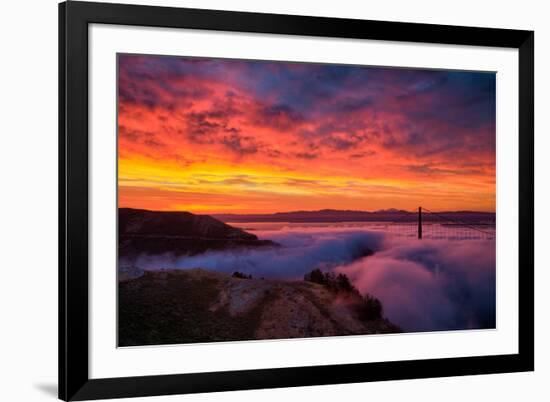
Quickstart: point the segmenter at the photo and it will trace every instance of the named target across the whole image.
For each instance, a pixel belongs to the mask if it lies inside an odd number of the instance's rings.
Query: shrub
[[[326,282],[325,275],[327,274],[323,274],[320,269],[315,269],[310,272],[311,273],[306,273],[304,276],[304,280],[307,281],[323,285],[326,285],[327,281]]]
[[[243,279],[252,279],[252,275],[247,275],[238,271],[234,271],[236,272],[233,272],[232,277]]]
[[[312,271],[304,275],[304,280],[314,283],[320,284],[326,287],[331,291],[337,293],[341,292],[348,293],[358,293],[357,289],[352,285],[348,277],[344,274],[340,273],[337,275],[332,272],[328,272],[324,273],[319,269],[315,269]]]

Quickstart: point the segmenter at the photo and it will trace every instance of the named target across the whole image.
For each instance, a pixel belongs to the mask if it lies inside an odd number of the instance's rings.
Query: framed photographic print
[[[59,5],[59,183],[59,398],[78,400],[524,371],[534,370],[534,321],[533,198],[534,32],[526,31],[68,1]]]

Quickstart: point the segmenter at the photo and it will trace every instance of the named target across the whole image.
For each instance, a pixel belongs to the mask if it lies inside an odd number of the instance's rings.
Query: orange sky
[[[157,210],[179,210],[200,213],[266,213],[299,210],[338,209],[371,210],[394,208],[411,210],[421,205],[431,210],[495,211],[495,147],[494,74],[486,74],[264,62],[141,56],[119,56],[118,142],[119,146],[119,206]]]

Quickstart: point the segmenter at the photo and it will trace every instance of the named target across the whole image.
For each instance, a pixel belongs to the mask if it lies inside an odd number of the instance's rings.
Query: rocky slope
[[[119,282],[119,346],[268,339],[399,332],[399,328],[383,318],[365,319],[357,308],[363,300],[355,293],[337,293],[320,284],[304,281],[284,281],[261,279],[245,279],[199,269],[187,270],[146,271],[142,277]]]
[[[186,212],[173,212],[153,211],[124,208],[120,208],[118,218],[119,240],[119,258],[132,258],[141,254],[156,255],[170,253],[176,256],[181,255],[195,255],[211,250],[216,250],[241,247],[255,247],[276,246],[276,243],[266,240],[259,240],[255,235],[233,227],[207,215],[197,215]]]

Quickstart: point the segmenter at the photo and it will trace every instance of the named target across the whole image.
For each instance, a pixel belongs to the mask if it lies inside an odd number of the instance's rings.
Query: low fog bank
[[[176,258],[170,255],[156,256],[142,256],[132,264],[143,269],[177,268],[182,269],[201,268],[230,273],[237,271],[257,277],[292,279],[302,278],[304,274],[316,268],[330,270],[340,265],[350,263],[365,255],[367,250],[378,251],[382,246],[384,235],[379,232],[372,232],[323,228],[323,230],[302,228],[298,230],[291,229],[283,230],[255,232],[259,238],[272,240],[283,246],[275,248],[245,249],[214,252],[199,255]]]
[[[421,331],[484,328],[495,328],[496,281],[495,258],[495,241],[482,241],[408,240],[388,243],[385,249],[370,257],[336,268],[338,272],[346,273],[361,292],[369,292],[381,300],[385,314],[391,321],[399,325],[406,331]]]
[[[177,268],[184,269],[201,268],[230,273],[237,271],[259,278],[301,279],[305,273],[317,268],[345,273],[362,293],[368,292],[381,300],[386,317],[406,331],[423,331],[478,328],[495,328],[495,240],[424,240],[396,238],[382,232],[361,230],[354,228],[324,228],[285,228],[281,230],[253,231],[262,239],[271,239],[283,247],[212,252],[196,256],[175,258],[170,256],[142,257],[132,264],[143,269]],[[364,257],[365,251],[370,249],[376,254]]]

